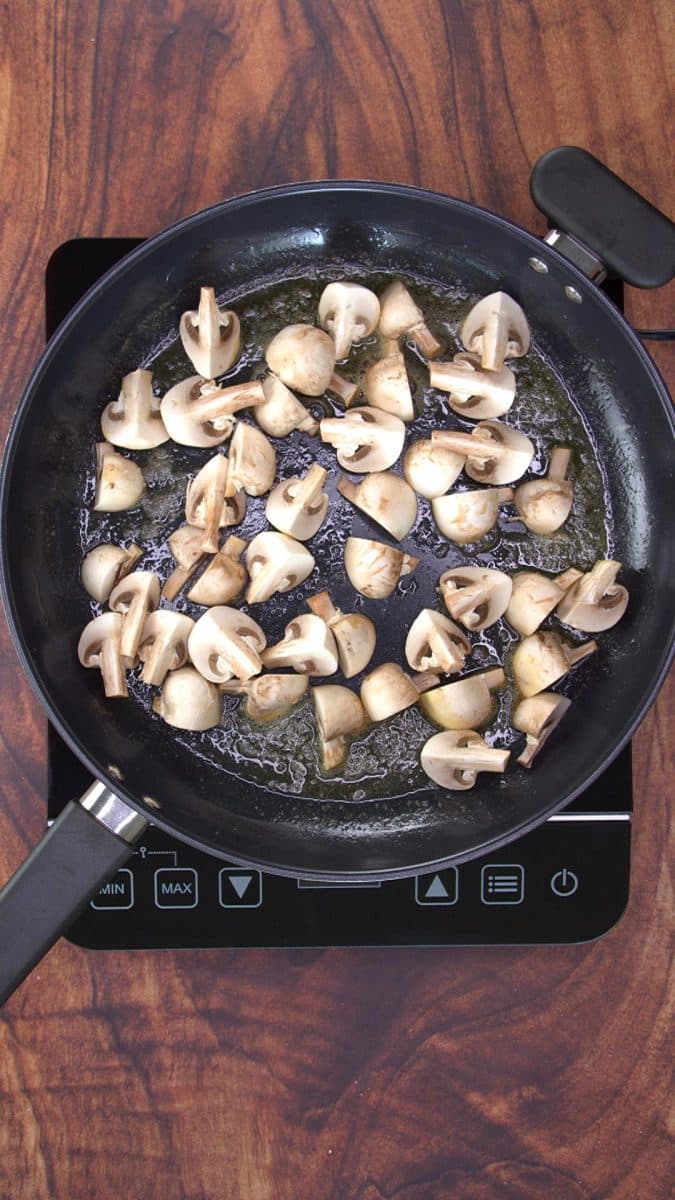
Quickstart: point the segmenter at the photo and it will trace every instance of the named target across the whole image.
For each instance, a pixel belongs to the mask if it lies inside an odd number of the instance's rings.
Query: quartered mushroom
[[[562,600],[566,592],[583,575],[577,569],[571,568],[556,577],[550,577],[538,571],[530,570],[519,571],[511,576],[512,591],[505,613],[507,621],[523,636],[527,636],[535,632],[544,620]]]
[[[349,743],[349,739],[364,729],[369,721],[360,698],[350,689],[341,685],[322,685],[312,688],[312,697],[318,728],[323,767],[327,770],[335,769],[346,759]]]
[[[420,696],[418,705],[428,718],[444,729],[465,730],[475,729],[488,722],[494,706],[493,691],[503,686],[506,678],[502,667],[490,669],[431,690]]]
[[[94,503],[94,511],[112,512],[126,510],[135,506],[146,488],[142,472],[136,463],[116,452],[113,446],[108,441],[96,444],[96,481]]]
[[[569,448],[555,447],[551,453],[548,472],[545,477],[532,480],[520,485],[515,491],[514,501],[520,517],[530,531],[539,534],[546,534],[554,532],[564,524],[571,510],[573,499],[573,483],[565,479],[571,454]]]
[[[392,595],[401,577],[412,572],[419,564],[419,559],[375,540],[349,537],[345,545],[344,560],[345,569],[352,585],[364,595],[373,599],[382,599]]]
[[[561,621],[575,629],[586,632],[598,632],[606,630],[616,625],[625,613],[628,602],[628,590],[615,581],[622,564],[614,560],[600,560],[592,567],[591,571],[581,576],[566,593],[557,605],[556,614]]]
[[[459,545],[475,542],[494,527],[498,519],[500,506],[511,502],[513,498],[513,489],[505,487],[460,492],[435,498],[431,502],[433,515],[438,528],[445,536]]]
[[[138,369],[124,376],[119,397],[104,407],[101,419],[102,433],[107,442],[120,447],[135,450],[142,450],[156,447],[170,439],[160,413],[160,398],[155,396],[152,389],[152,371]]]
[[[358,613],[345,614],[334,606],[327,590],[307,599],[309,608],[328,625],[335,639],[340,669],[346,678],[350,678],[364,670],[373,655],[376,643],[376,630],[373,621],[364,614]]]
[[[413,421],[415,415],[410,384],[406,368],[404,356],[397,346],[393,351],[370,365],[366,370],[363,381],[363,391],[369,406],[389,412],[405,422]]]
[[[363,680],[360,691],[361,702],[370,720],[381,721],[416,704],[421,693],[436,686],[440,682],[439,675],[429,671],[418,673],[412,676],[407,675],[397,663],[389,662],[378,666]]]
[[[265,399],[264,403],[256,405],[253,410],[254,419],[266,434],[273,437],[284,437],[296,428],[313,436],[318,432],[319,424],[304,406],[282,381],[271,373],[262,380],[262,387]]]
[[[271,721],[284,715],[298,703],[307,691],[309,678],[307,674],[269,674],[260,675],[247,681],[230,681],[220,685],[220,691],[226,694],[246,696],[245,713],[250,720],[261,722]]]
[[[165,679],[160,696],[154,698],[152,702],[153,711],[163,718],[166,723],[174,727],[191,731],[204,731],[219,724],[221,713],[221,702],[218,690],[214,684],[206,679],[193,667],[187,666],[171,672]]]
[[[336,448],[338,461],[344,469],[357,473],[363,473],[386,470],[396,462],[402,450],[405,437],[405,426],[399,418],[380,410],[364,406],[348,411],[344,417],[322,419],[320,423],[320,433],[322,441],[327,442]]]
[[[324,288],[319,302],[318,313],[319,324],[329,333],[334,343],[336,360],[342,360],[349,355],[353,342],[368,336],[376,329],[380,316],[380,304],[376,295],[369,289],[361,285],[349,282],[338,281],[329,284]]]
[[[456,453],[428,439],[413,442],[406,453],[403,462],[403,472],[407,481],[417,494],[429,499],[433,499],[445,494],[457,479],[464,465],[465,455]]]
[[[373,472],[356,484],[344,475],[340,477],[337,484],[337,489],[344,497],[381,526],[396,540],[401,540],[410,532],[416,520],[418,511],[417,498],[413,490],[405,480],[390,472]]]
[[[476,303],[469,312],[460,329],[460,338],[467,350],[480,356],[483,368],[490,371],[501,371],[506,358],[520,357],[527,353],[530,343],[529,327],[523,309],[505,292],[494,292]]]
[[[446,730],[431,737],[423,747],[421,754],[421,765],[426,774],[441,787],[451,790],[469,790],[475,785],[478,773],[483,772],[504,773],[510,757],[510,751],[491,748],[475,730],[462,731]]]
[[[234,677],[246,681],[263,670],[261,655],[266,645],[266,638],[262,629],[252,618],[236,609],[226,606],[216,606],[207,610],[195,623],[188,640],[188,650],[191,661],[204,677],[214,683],[224,683]]]
[[[323,489],[328,472],[315,462],[310,468],[304,478],[292,477],[279,483],[272,491],[267,501],[265,512],[268,520],[276,529],[301,541],[306,541],[317,533],[327,514],[330,499]]]
[[[179,332],[184,349],[198,373],[206,379],[212,379],[227,372],[239,354],[241,341],[239,319],[233,311],[219,308],[213,287],[202,287],[200,291],[199,308],[182,313],[179,325]]]
[[[168,672],[180,668],[187,662],[188,656],[187,642],[195,622],[186,615],[169,609],[159,609],[149,614],[144,623],[138,647],[138,656],[144,665],[140,676],[144,683],[158,686],[162,684]]]
[[[235,413],[247,408],[264,404],[265,398],[263,387],[259,381],[242,382],[221,388],[211,380],[196,376],[192,376],[172,386],[161,401],[161,415],[169,435],[175,443],[193,447],[215,447],[226,441],[232,434],[235,427]]]
[[[243,520],[246,510],[246,500],[243,491],[238,491],[230,496],[226,495],[228,472],[228,460],[224,455],[216,453],[189,482],[186,492],[185,514],[188,525],[202,529],[201,551],[205,553],[215,553],[218,549],[219,529],[239,524]]]
[[[282,640],[264,651],[262,657],[266,668],[290,667],[297,672],[309,675],[327,676],[336,673],[338,665],[337,649],[332,632],[321,618],[313,614],[301,614],[287,624]]]
[[[526,734],[526,747],[517,759],[518,763],[529,768],[534,759],[572,704],[566,697],[550,692],[542,692],[519,702],[513,711],[512,722],[516,729]]]
[[[162,588],[162,595],[167,601],[172,601],[195,572],[202,561],[207,557],[207,553],[203,548],[204,532],[202,528],[188,524],[183,524],[171,534],[168,540],[172,554],[178,565],[167,579]]]
[[[105,696],[109,698],[124,698],[128,696],[124,669],[129,665],[122,654],[120,642],[123,622],[122,616],[116,613],[108,612],[96,617],[85,626],[78,643],[78,660],[84,668],[99,668],[103,681]]]
[[[81,566],[81,581],[87,592],[99,603],[105,603],[116,584],[131,571],[144,552],[137,545],[133,544],[126,548],[119,545],[104,543],[95,547],[84,556]]]
[[[424,357],[433,358],[440,352],[441,346],[425,323],[423,314],[402,282],[396,281],[386,287],[380,298],[380,313],[379,330],[384,338],[398,340],[404,335],[409,336]]]
[[[517,646],[513,656],[513,672],[516,684],[523,697],[533,696],[549,687],[568,673],[573,666],[599,648],[594,640],[578,645],[567,644],[557,633],[540,631],[523,639]]]
[[[508,575],[496,569],[479,567],[458,567],[445,572],[440,577],[438,590],[451,617],[460,622],[469,630],[478,632],[495,623],[506,611],[512,591],[512,581]]]
[[[239,561],[246,547],[246,541],[232,534],[213,557],[202,574],[187,594],[187,599],[192,602],[210,607],[216,605],[229,605],[242,594],[248,577],[245,566]]]
[[[139,643],[144,625],[148,614],[158,608],[160,600],[160,581],[152,571],[136,571],[121,580],[111,592],[108,603],[111,610],[121,614],[123,619],[120,642],[122,655],[132,661],[136,658]]]
[[[264,602],[277,593],[288,591],[305,580],[314,568],[315,560],[312,554],[299,542],[283,533],[265,531],[255,536],[249,544],[246,556],[246,564],[250,580],[245,599],[249,604]]]
[[[273,337],[266,350],[265,357],[270,370],[289,388],[309,396],[321,396],[326,390],[334,391],[346,402],[352,399],[358,389],[358,385],[349,383],[335,371],[336,352],[332,338],[322,330],[309,324],[294,324],[283,329]]]
[[[405,656],[410,667],[416,671],[440,671],[447,674],[456,673],[463,669],[466,657],[471,653],[471,644],[462,630],[452,621],[434,610],[425,608],[418,615],[412,624],[407,635],[405,645]]]
[[[508,412],[514,401],[516,386],[514,373],[504,365],[500,371],[488,371],[482,368],[479,356],[468,353],[457,353],[452,362],[429,362],[430,386],[448,394],[448,405],[457,413],[467,419],[475,420],[498,417]]]
[[[432,430],[432,443],[440,445],[465,457],[464,470],[470,478],[479,482],[499,485],[513,482],[521,477],[528,468],[534,455],[534,447],[530,439],[514,428],[496,420],[480,421],[468,435],[454,430]]]
[[[250,496],[260,496],[271,490],[276,470],[276,450],[262,431],[240,421],[235,430],[229,449],[228,468],[225,495],[232,498],[241,488]]]

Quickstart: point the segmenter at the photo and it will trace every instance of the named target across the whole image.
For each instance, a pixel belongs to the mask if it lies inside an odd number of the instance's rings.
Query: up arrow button
[[[456,868],[449,867],[435,873],[422,875],[415,878],[415,900],[418,905],[426,906],[430,905],[439,906],[447,906],[456,904],[458,899],[458,873]]]

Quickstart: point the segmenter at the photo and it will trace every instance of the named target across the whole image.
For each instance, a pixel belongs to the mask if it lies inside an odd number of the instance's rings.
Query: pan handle
[[[639,288],[655,288],[665,284],[675,276],[675,224],[586,150],[572,146],[560,146],[546,152],[536,163],[530,176],[530,190],[534,203],[547,216],[554,227],[545,239],[591,278],[600,283],[607,272]]]
[[[132,854],[133,845],[149,822],[100,782],[95,782],[79,800],[68,803],[23,864],[0,892],[0,1007],[37,963],[67,929],[99,889]]]

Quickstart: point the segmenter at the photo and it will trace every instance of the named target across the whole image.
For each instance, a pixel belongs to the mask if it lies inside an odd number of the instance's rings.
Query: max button
[[[155,871],[154,878],[154,893],[155,903],[158,908],[169,909],[184,908],[188,909],[196,907],[198,903],[198,882],[197,871],[192,868],[162,868]]]

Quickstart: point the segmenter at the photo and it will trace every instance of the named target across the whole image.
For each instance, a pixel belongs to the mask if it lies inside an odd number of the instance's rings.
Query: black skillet
[[[642,720],[666,674],[673,648],[673,422],[668,394],[651,361],[619,312],[588,278],[602,265],[638,287],[660,286],[675,274],[675,226],[583,151],[560,147],[540,160],[533,174],[532,191],[538,206],[573,235],[552,247],[498,217],[455,199],[404,186],[344,181],[285,186],[241,197],[196,214],[145,242],[96,284],[57,331],[33,373],[11,427],[4,458],[1,496],[3,601],[19,656],[52,724],[98,780],[84,799],[70,804],[0,896],[0,1003],[6,998],[101,885],[127,857],[148,820],[203,850],[266,870],[319,879],[393,878],[427,871],[492,850],[528,830],[571,801],[610,763]],[[554,363],[583,410],[604,463],[612,502],[615,556],[622,561],[631,599],[628,616],[605,639],[591,678],[533,771],[510,771],[505,782],[488,778],[460,807],[438,788],[374,800],[313,800],[235,779],[180,744],[169,729],[133,703],[104,702],[98,672],[81,670],[74,650],[91,608],[79,582],[78,518],[82,477],[90,468],[103,398],[177,323],[203,281],[225,294],[274,278],[308,275],[346,263],[363,277],[379,271],[420,277],[479,296],[503,288],[524,306],[539,349]]]

